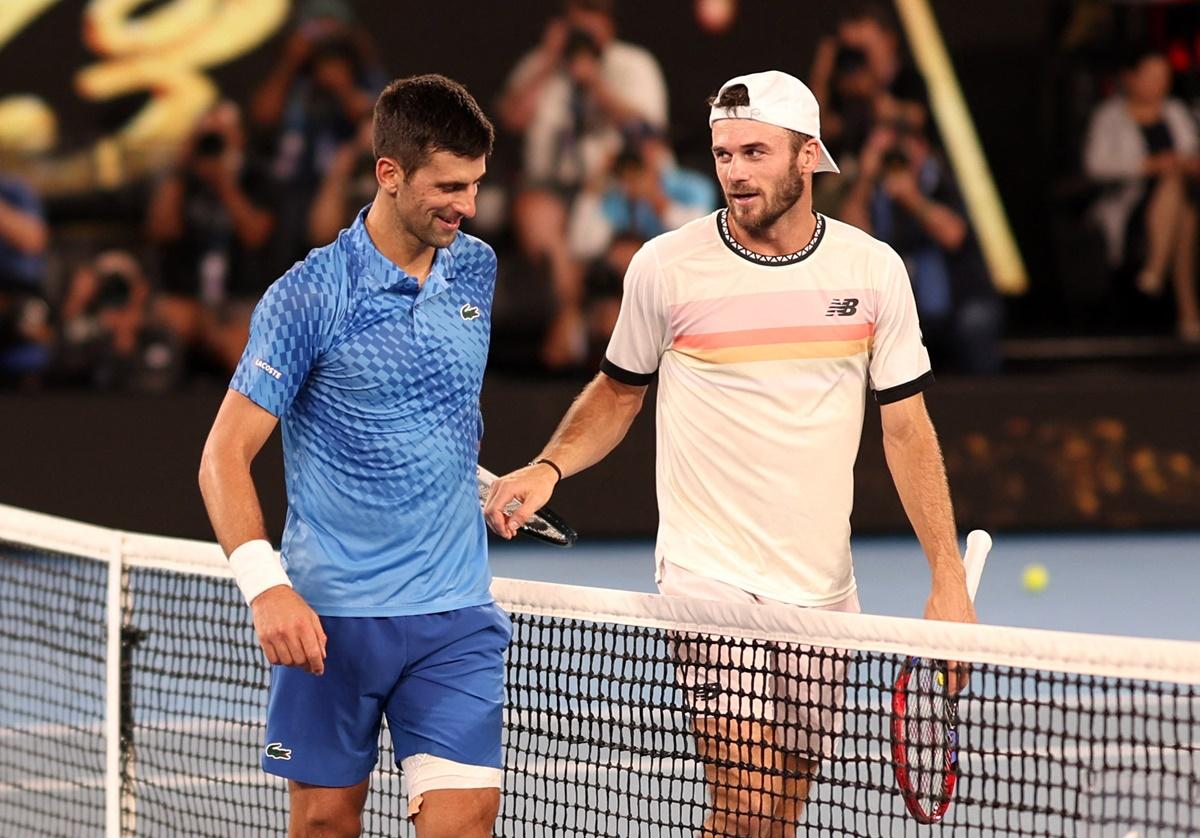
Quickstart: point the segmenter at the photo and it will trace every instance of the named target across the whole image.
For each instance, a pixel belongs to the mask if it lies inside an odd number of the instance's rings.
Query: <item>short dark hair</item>
[[[845,10],[840,19],[843,22],[859,23],[868,21],[873,22],[885,31],[899,35],[898,25],[893,13],[889,10],[888,6],[876,0],[861,0],[850,4]]]
[[[709,98],[707,102],[710,108],[717,108],[729,110],[740,107],[750,107],[749,89],[743,84],[730,85]],[[798,154],[803,145],[814,138],[810,135],[789,129],[784,129],[789,131],[790,151],[793,155]]]
[[[749,95],[747,86],[743,84],[728,85],[706,101],[710,108],[717,107],[724,109],[730,109],[749,106]]]
[[[1167,59],[1165,51],[1157,49],[1150,45],[1143,43],[1131,43],[1118,50],[1117,57],[1118,68],[1122,71],[1137,71],[1144,62],[1152,58]]]
[[[491,154],[494,138],[494,128],[475,100],[462,85],[442,75],[427,74],[394,80],[379,95],[374,108],[373,145],[375,158],[388,157],[396,160],[406,177],[425,164],[435,151],[446,151],[465,158],[476,158]]]

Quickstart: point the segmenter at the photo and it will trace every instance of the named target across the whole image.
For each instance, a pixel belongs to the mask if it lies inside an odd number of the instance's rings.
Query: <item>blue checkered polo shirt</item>
[[[288,505],[282,552],[293,586],[319,614],[333,616],[391,616],[439,612],[491,602],[485,530],[477,498],[474,472],[482,430],[479,399],[489,342],[497,257],[486,243],[460,232],[449,247],[437,250],[431,273],[422,286],[378,251],[364,228],[365,208],[331,245],[313,251],[269,288],[254,311],[249,341],[230,386],[281,419]]]

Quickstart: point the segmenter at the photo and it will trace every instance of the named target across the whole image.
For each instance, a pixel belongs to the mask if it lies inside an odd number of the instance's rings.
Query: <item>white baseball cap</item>
[[[820,145],[821,157],[815,171],[840,173],[839,168],[820,139],[820,126],[819,105],[812,91],[796,77],[780,71],[767,71],[732,78],[721,86],[717,99],[731,86],[744,85],[748,92],[749,105],[730,108],[712,106],[709,118],[710,126],[720,119],[748,119],[774,125],[814,137]]]

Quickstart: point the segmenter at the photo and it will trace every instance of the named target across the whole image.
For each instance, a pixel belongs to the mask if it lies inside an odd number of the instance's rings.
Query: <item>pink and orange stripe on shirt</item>
[[[783,291],[698,300],[671,306],[672,350],[702,361],[720,364],[780,360],[849,357],[869,351],[875,327],[861,310],[850,323],[822,323],[831,294],[823,291]],[[841,297],[859,293],[859,300],[866,297],[865,292],[840,291]]]

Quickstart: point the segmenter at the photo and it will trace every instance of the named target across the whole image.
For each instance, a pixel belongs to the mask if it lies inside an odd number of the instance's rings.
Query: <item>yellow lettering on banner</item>
[[[57,121],[51,108],[35,95],[14,95],[0,99],[0,146],[17,151],[34,152],[46,151],[54,145]],[[60,0],[1,0],[0,5],[0,49],[35,18]]]
[[[15,34],[25,28],[25,26],[42,12],[60,0],[4,0],[0,5],[0,49],[4,46]]]
[[[97,186],[112,187],[162,166],[191,130],[197,118],[216,102],[220,93],[205,71],[242,56],[266,40],[286,22],[292,0],[172,0],[144,14],[137,14],[147,0],[90,0],[83,11],[83,40],[101,60],[80,70],[75,78],[77,92],[85,99],[100,102],[140,92],[150,94],[147,103],[116,133],[99,140],[93,148],[47,166],[39,179],[49,192],[70,191]],[[0,47],[37,15],[59,0],[0,0]],[[53,112],[34,114],[27,95],[20,103],[27,120],[53,121]],[[6,100],[0,102],[0,115],[5,113]]]
[[[176,0],[143,16],[131,17],[145,0],[91,0],[84,13],[85,38],[93,50],[109,59],[80,71],[75,82],[83,97],[101,101],[142,90],[151,91],[151,99],[115,137],[125,153],[156,156],[185,138],[197,118],[217,101],[218,93],[215,86],[202,71],[235,58],[262,42],[287,19],[288,0]]]

